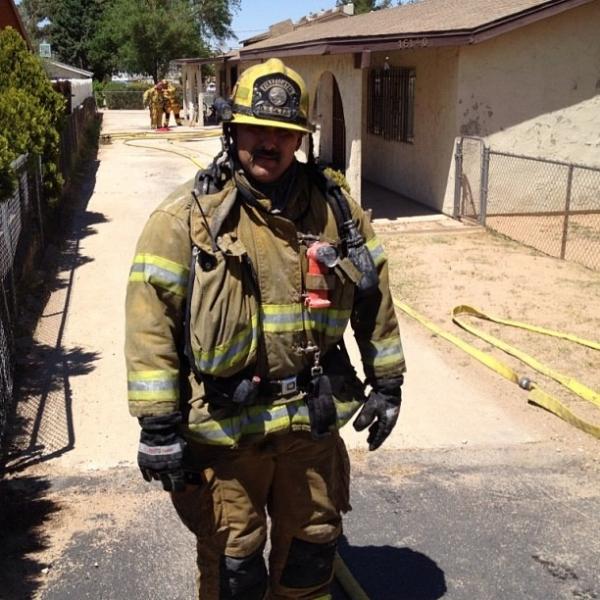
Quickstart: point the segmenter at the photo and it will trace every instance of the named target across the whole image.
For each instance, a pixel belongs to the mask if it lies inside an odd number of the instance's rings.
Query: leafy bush
[[[39,59],[29,51],[23,39],[13,28],[8,27],[0,31],[0,201],[8,198],[13,192],[16,180],[10,164],[19,156],[26,153],[41,156],[44,167],[43,183],[46,194],[49,199],[58,197],[63,182],[58,167],[59,149],[60,141],[59,130],[64,111],[64,98],[54,91]]]

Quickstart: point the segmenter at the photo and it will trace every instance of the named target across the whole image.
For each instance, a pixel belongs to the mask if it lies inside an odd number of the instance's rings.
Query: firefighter
[[[321,172],[310,149],[306,164],[294,157],[304,138],[314,130],[308,119],[309,98],[302,78],[276,58],[247,69],[238,80],[229,102],[222,104],[224,150],[205,171],[173,193],[151,214],[139,240],[129,279],[126,309],[126,350],[130,412],[141,424],[138,464],[146,481],[161,480],[183,522],[197,537],[198,598],[247,600],[298,598],[329,598],[336,544],[342,530],[341,514],[349,510],[349,460],[338,430],[360,410],[353,424],[358,431],[369,429],[367,442],[371,451],[382,445],[398,420],[405,367],[398,326],[388,285],[388,264],[382,248],[361,208]],[[350,323],[360,351],[367,387],[356,375],[341,338]],[[268,567],[263,557],[267,533],[267,514],[271,521]]]
[[[182,121],[180,117],[180,112],[181,108],[177,99],[177,93],[174,85],[166,80],[162,80],[160,83],[161,89],[163,96],[163,100],[164,122],[167,128],[169,124],[171,111],[172,112],[177,126],[182,126]]]
[[[143,106],[149,108],[151,125],[151,129],[158,129],[162,127],[163,103],[163,99],[161,90],[158,84],[146,90],[143,95]]]

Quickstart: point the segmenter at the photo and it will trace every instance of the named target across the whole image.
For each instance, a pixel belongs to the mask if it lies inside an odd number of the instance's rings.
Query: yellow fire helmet
[[[264,63],[247,68],[241,75],[234,87],[232,95],[232,123],[277,127],[309,133],[314,132],[314,127],[308,120],[309,97],[304,81],[297,72],[285,66],[281,60],[273,58]]]

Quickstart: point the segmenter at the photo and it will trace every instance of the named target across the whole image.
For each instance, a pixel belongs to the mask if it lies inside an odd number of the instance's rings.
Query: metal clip
[[[311,374],[313,377],[322,375],[323,371],[323,369],[321,365],[320,364],[320,350],[317,349],[314,355],[314,364],[311,369]]]

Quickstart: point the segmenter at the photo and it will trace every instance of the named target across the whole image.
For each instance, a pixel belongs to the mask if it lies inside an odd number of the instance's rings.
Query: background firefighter
[[[146,90],[143,95],[143,105],[149,108],[151,125],[151,129],[158,129],[162,127],[163,113],[163,96],[158,84]]]
[[[342,529],[341,514],[349,509],[349,460],[338,430],[360,409],[353,426],[359,431],[369,427],[368,448],[376,450],[391,432],[399,415],[404,362],[398,327],[388,285],[387,259],[362,209],[321,173],[309,149],[307,164],[294,158],[305,134],[313,132],[308,119],[309,98],[302,78],[278,59],[248,68],[237,81],[230,103],[222,104],[224,150],[207,170],[177,190],[153,212],[140,237],[129,279],[126,312],[126,350],[130,412],[139,419],[141,430],[138,460],[144,478],[161,480],[183,522],[197,536],[198,596],[202,600],[237,599],[329,598],[336,544]],[[368,384],[368,395],[351,365],[341,337],[349,322],[354,330]],[[271,520],[271,548],[266,566],[263,557],[269,516]]]
[[[164,122],[164,126],[168,127],[169,125],[171,112],[172,112],[177,126],[181,126],[182,122],[180,115],[181,108],[177,98],[177,91],[175,86],[166,80],[162,80],[160,83],[160,87],[163,99]]]

